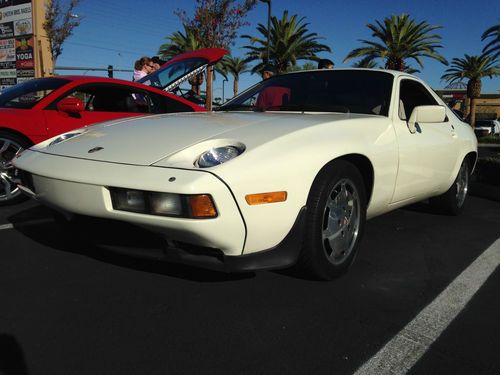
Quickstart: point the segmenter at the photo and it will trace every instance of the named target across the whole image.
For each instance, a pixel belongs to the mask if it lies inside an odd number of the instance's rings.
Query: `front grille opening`
[[[194,255],[203,255],[213,257],[223,262],[224,255],[221,249],[201,246],[188,243],[179,241],[172,241],[175,248],[179,249]]]

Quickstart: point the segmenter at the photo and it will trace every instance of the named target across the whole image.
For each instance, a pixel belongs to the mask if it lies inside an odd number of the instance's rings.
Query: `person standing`
[[[333,69],[334,67],[334,62],[328,59],[320,59],[318,63],[318,69]]]
[[[261,76],[263,80],[264,80],[273,76],[276,74],[276,70],[273,65],[269,64],[265,64],[261,71]]]
[[[133,81],[136,81],[151,73],[154,69],[154,65],[152,61],[149,57],[145,56],[135,62],[134,66]]]
[[[151,59],[152,62],[154,67],[154,71],[158,70],[166,61],[163,60],[158,57],[160,56],[153,56]]]

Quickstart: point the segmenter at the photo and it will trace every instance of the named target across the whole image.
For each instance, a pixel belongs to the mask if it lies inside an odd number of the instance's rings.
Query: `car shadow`
[[[428,200],[424,201],[423,201],[406,206],[399,208],[400,210],[405,211],[412,211],[410,212],[420,213],[428,215],[439,216],[450,216],[445,213],[434,207],[430,204]]]
[[[18,342],[13,336],[4,333],[0,333],[0,373],[7,375],[28,375],[29,373],[26,363],[24,354],[22,348]]]
[[[175,263],[168,262],[162,258],[164,246],[160,237],[148,231],[130,224],[105,220],[93,219],[88,219],[65,225],[56,221],[51,211],[43,206],[36,206],[10,216],[9,220],[17,230],[27,237],[38,243],[56,250],[90,257],[99,261],[130,269],[200,282],[236,281],[255,277],[255,273],[251,272],[234,274],[221,272]]]

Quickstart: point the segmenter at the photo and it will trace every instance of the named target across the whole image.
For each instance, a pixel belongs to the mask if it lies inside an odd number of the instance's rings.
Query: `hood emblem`
[[[93,153],[98,151],[103,150],[103,147],[95,147],[91,149],[87,152],[89,153]]]

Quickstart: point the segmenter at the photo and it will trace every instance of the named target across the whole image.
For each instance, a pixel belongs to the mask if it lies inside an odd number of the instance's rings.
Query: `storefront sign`
[[[0,40],[0,62],[5,62],[14,61],[16,60],[15,51],[15,40],[13,39],[6,39],[4,40]]]
[[[10,38],[14,37],[14,29],[12,21],[7,23],[0,23],[0,39]]]
[[[35,66],[32,4],[31,0],[0,0],[0,87],[3,88],[14,85],[28,79],[34,78],[35,74],[34,70]]]

